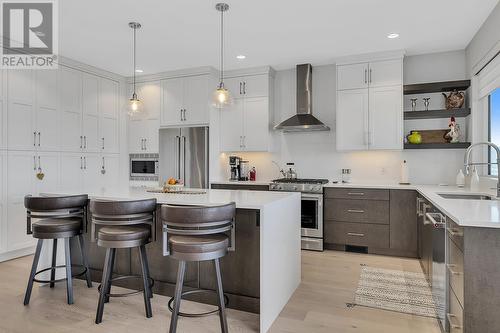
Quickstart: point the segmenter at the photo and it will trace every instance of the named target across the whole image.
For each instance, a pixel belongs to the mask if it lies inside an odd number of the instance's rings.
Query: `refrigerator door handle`
[[[180,177],[180,138],[179,136],[175,136],[174,149],[175,153],[176,165],[176,178],[179,179]]]
[[[186,184],[186,137],[184,136],[182,136],[183,144],[183,151],[182,149],[183,155],[183,160],[182,164],[183,172],[182,179],[184,184]]]

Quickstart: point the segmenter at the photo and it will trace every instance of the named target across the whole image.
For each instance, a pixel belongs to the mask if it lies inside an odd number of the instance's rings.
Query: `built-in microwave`
[[[130,180],[150,180],[154,181],[158,180],[159,171],[158,162],[159,158],[158,154],[130,154]]]

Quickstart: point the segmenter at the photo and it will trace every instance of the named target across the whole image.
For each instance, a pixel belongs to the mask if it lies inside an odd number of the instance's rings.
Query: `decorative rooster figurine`
[[[449,142],[453,143],[457,143],[459,142],[460,132],[460,126],[456,123],[455,118],[456,117],[451,117],[449,125],[450,131],[447,133],[445,135],[446,138],[450,138],[452,140]]]

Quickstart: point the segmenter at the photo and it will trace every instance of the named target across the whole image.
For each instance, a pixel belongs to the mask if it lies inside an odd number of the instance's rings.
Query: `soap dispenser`
[[[471,191],[479,191],[479,178],[478,173],[476,168],[474,166],[472,173],[470,185]]]
[[[460,169],[456,177],[456,183],[457,187],[461,187],[461,188],[465,186],[465,176],[462,170],[463,169]]]

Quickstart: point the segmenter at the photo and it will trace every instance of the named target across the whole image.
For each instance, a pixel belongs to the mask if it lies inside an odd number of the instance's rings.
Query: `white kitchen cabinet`
[[[357,89],[364,88],[368,88],[368,73],[369,75],[368,63],[364,62],[362,63],[351,64],[341,65],[337,66],[337,90]]]
[[[60,181],[61,185],[61,192],[68,192],[73,193],[82,191],[83,165],[83,155],[76,153],[61,153],[61,166],[60,171],[61,177]]]
[[[403,149],[403,130],[402,93],[401,86],[393,86],[391,87],[380,87],[369,89],[369,145],[370,149]]]
[[[100,147],[99,128],[99,81],[98,77],[84,73],[82,80],[82,128],[81,133],[83,137],[83,150],[89,152],[98,152]]]
[[[119,165],[119,161],[120,157],[119,154],[106,154],[101,156],[100,172],[101,174],[100,176],[102,180],[101,183],[101,187],[105,190],[110,190],[114,189],[119,186],[119,176],[120,172]],[[104,170],[104,173],[101,171]]]
[[[229,77],[224,80],[225,87],[229,90],[233,98],[252,97],[265,97],[269,95],[269,76],[262,74],[260,75],[253,75],[233,77]]]
[[[402,149],[403,131],[403,112],[402,97],[403,91],[402,58],[384,60],[368,61],[351,64],[338,64],[337,69],[337,78],[336,145],[338,150],[386,150]]]
[[[7,235],[8,233],[7,247],[8,251],[11,251],[31,246],[35,244],[32,235],[27,235],[26,222],[26,210],[24,206],[24,196],[28,194],[35,194],[36,155],[32,152],[25,152],[17,151],[15,152],[8,152],[7,171],[8,175],[7,188],[8,192],[7,199]]]
[[[162,90],[162,99],[161,122],[161,126],[178,126],[182,124],[183,120],[183,106],[184,90],[184,86],[183,82],[184,78],[171,78],[173,79],[162,80],[161,84]]]
[[[244,103],[243,139],[243,147],[245,151],[267,151],[269,148],[269,115],[268,100],[267,96],[262,98],[245,98]]]
[[[161,81],[162,97],[161,126],[183,126],[204,125],[208,124],[209,118],[210,103],[209,82],[209,75],[200,75],[198,76],[190,76],[179,78],[166,79]]]
[[[36,114],[34,126],[34,130],[37,136],[36,145],[36,150],[47,151],[60,151],[60,130],[61,126],[60,121],[61,120],[60,113],[58,93],[58,70],[37,70],[35,74],[35,106]]]
[[[7,129],[7,144],[10,149],[19,150],[32,150],[36,144],[35,122],[35,108],[34,101],[35,97],[34,90],[34,74],[33,70],[12,70],[8,72],[8,94]]]
[[[137,93],[143,104],[143,111],[140,115],[129,117],[129,129],[128,133],[129,153],[158,153],[159,149],[158,145],[160,122],[161,96],[161,88],[159,82],[152,82],[139,85],[137,88]]]
[[[242,135],[243,137],[244,107],[244,99],[234,99],[232,104],[225,108],[221,109],[220,114],[220,150],[226,152],[243,151],[243,142]]]
[[[269,112],[268,97],[261,98],[251,98],[235,99],[232,105],[221,110],[221,124],[220,145],[221,151],[267,151],[269,148]]]
[[[119,153],[119,117],[118,106],[119,86],[118,82],[108,79],[100,78],[99,85],[99,112],[100,116],[99,133],[101,148],[101,152],[106,153]]]
[[[100,127],[101,151],[107,153],[119,153],[119,148],[118,139],[119,127],[118,129],[119,124],[117,119],[111,118],[101,117],[100,122]]]
[[[83,185],[82,189],[83,193],[90,193],[98,191],[101,189],[102,182],[101,175],[101,163],[99,154],[85,154],[83,157],[83,175],[82,177]]]
[[[79,151],[83,148],[82,125],[82,74],[75,70],[64,68],[60,70],[61,111],[61,149],[64,151],[71,151],[75,152]]]
[[[6,152],[0,150],[0,252],[4,252],[6,249],[7,243],[6,245],[7,239],[7,228],[6,224],[7,222],[5,214],[6,213],[5,204],[5,193],[6,189],[5,187],[6,165]]]
[[[370,62],[369,67],[369,87],[381,87],[398,85],[402,85],[402,77],[403,65],[401,59],[395,59],[391,60],[387,60]]]
[[[209,111],[211,100],[209,92],[209,79],[207,75],[203,75],[199,76],[194,76],[186,77],[184,80],[184,117],[183,123],[190,125],[201,125],[208,124],[209,120]]]
[[[351,90],[343,90],[337,92],[336,134],[337,144],[337,150],[364,150],[368,148],[368,114],[369,102],[368,89],[353,89]]]

